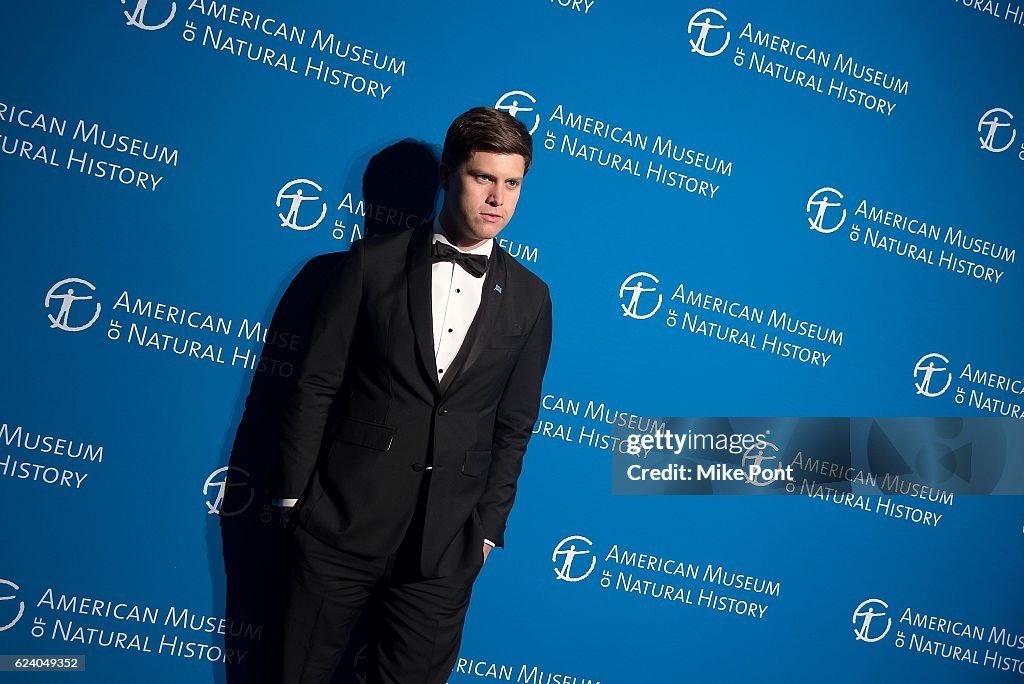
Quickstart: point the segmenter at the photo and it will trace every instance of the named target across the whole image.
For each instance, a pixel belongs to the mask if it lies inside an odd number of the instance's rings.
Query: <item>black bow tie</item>
[[[432,263],[439,261],[451,261],[458,264],[464,268],[467,272],[475,277],[479,277],[483,276],[486,270],[488,259],[487,255],[464,253],[445,243],[438,240],[433,243],[432,250]]]

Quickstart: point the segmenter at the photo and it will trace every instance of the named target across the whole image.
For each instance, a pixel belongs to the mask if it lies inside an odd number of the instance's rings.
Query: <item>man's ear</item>
[[[441,163],[439,167],[439,179],[441,187],[448,193],[449,187],[449,181],[450,171],[449,167],[445,163]]]

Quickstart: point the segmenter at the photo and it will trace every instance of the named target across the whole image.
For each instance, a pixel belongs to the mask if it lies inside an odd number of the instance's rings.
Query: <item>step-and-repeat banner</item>
[[[526,0],[509,4],[239,0],[106,0],[99,2],[10,3],[3,9],[0,138],[5,263],[2,269],[4,388],[0,401],[0,656],[75,656],[84,673],[35,673],[39,681],[256,682],[273,668],[286,559],[270,481],[278,416],[302,358],[320,291],[337,257],[362,235],[411,228],[438,207],[437,160],[449,121],[473,105],[495,106],[522,120],[532,131],[535,153],[515,218],[498,239],[502,247],[551,285],[555,343],[504,549],[492,554],[477,583],[452,683],[488,681],[558,684],[706,681],[1020,681],[1024,673],[1024,504],[1000,473],[1019,470],[1024,368],[1019,355],[1024,164],[1024,4],[1013,0],[918,0],[890,3]],[[701,435],[719,435],[723,463],[672,457]],[[356,648],[343,658],[338,679],[358,681],[366,652]],[[754,464],[779,475],[751,481]]]

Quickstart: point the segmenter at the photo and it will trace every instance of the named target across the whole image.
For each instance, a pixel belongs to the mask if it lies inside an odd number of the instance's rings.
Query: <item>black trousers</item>
[[[328,545],[298,525],[291,530],[292,557],[283,635],[283,684],[328,684],[347,646],[353,628],[369,603],[369,640],[366,655],[366,684],[444,684],[452,672],[458,653],[473,584],[484,562],[481,549],[481,563],[444,578],[421,578],[418,563],[422,534],[425,491],[431,473],[428,469],[419,495],[415,514],[399,548],[389,556],[376,558],[359,555]]]

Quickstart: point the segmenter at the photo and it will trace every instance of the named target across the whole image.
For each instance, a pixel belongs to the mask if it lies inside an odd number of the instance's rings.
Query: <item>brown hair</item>
[[[506,112],[489,107],[478,106],[470,109],[457,117],[448,128],[440,160],[453,171],[476,150],[504,154],[518,154],[523,156],[525,164],[524,173],[529,169],[532,159],[532,138],[526,126],[520,121]]]

